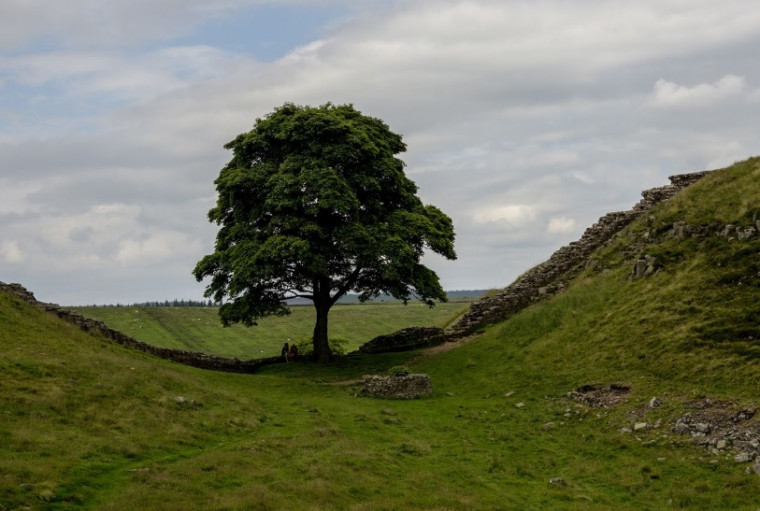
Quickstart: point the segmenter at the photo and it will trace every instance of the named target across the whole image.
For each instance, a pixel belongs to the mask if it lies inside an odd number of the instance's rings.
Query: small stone
[[[656,397],[653,397],[649,402],[648,406],[652,409],[660,407],[662,404],[661,400]]]
[[[727,442],[725,439],[721,439],[716,442],[716,448],[720,450],[725,449],[727,446]]]
[[[505,392],[504,397],[508,398],[512,396],[516,392],[512,391],[510,391],[506,393]]]
[[[746,451],[742,451],[734,457],[734,461],[737,463],[746,463],[752,461],[753,457],[753,456],[750,452]]]
[[[657,460],[658,462],[662,462],[666,461],[666,458],[664,457],[658,457]]]
[[[519,402],[515,404],[515,407],[520,408],[524,407],[526,405],[522,402]]]
[[[179,404],[183,404],[186,403],[186,399],[182,396],[176,396],[174,399],[175,402]]]
[[[745,472],[749,474],[753,474],[760,475],[760,462],[757,462],[745,468]]]
[[[696,423],[694,426],[695,430],[700,433],[707,434],[709,433],[711,429],[709,424],[703,423]]]
[[[683,435],[687,434],[690,432],[690,428],[688,424],[681,422],[677,422],[673,429],[676,433]]]
[[[648,424],[645,422],[638,422],[634,424],[633,432],[634,431],[639,431],[647,429]]]
[[[561,477],[554,477],[549,480],[549,483],[555,485],[566,485],[566,481]]]
[[[757,230],[753,227],[747,227],[743,228],[737,228],[737,237],[740,241],[744,241],[749,239],[753,237],[757,234]]]
[[[542,429],[546,431],[556,429],[556,424],[553,422],[549,422],[545,424],[543,424]]]
[[[622,433],[631,433],[634,431],[630,428],[626,427],[621,427],[619,431]]]
[[[645,259],[638,259],[634,264],[632,272],[632,275],[634,279],[640,278],[644,276],[647,269],[647,263]]]

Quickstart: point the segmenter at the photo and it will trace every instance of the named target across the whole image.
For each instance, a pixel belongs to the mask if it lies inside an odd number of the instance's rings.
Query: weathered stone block
[[[390,399],[413,399],[425,397],[432,395],[432,384],[429,375],[419,373],[417,374],[410,374],[403,376],[388,376],[370,375],[364,377],[362,387],[362,394],[369,396]]]

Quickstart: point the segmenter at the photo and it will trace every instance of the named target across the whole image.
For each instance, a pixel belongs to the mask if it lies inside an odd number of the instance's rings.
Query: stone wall
[[[417,348],[439,344],[444,341],[444,330],[438,327],[412,327],[400,330],[394,333],[376,337],[359,347],[359,353],[373,354],[390,352],[411,350]]]
[[[532,303],[558,293],[589,264],[589,256],[637,218],[657,204],[670,198],[680,191],[707,175],[709,170],[690,174],[671,176],[669,185],[648,190],[642,192],[642,200],[628,211],[610,213],[602,217],[584,232],[579,240],[559,249],[546,261],[529,270],[504,289],[493,295],[484,298],[472,304],[470,310],[445,331],[447,339],[456,339],[472,334],[486,325],[499,321],[521,310]]]
[[[362,395],[391,399],[413,399],[431,396],[433,390],[429,375],[425,374],[408,374],[399,376],[381,376],[375,375],[365,376],[362,383]]]
[[[100,321],[87,318],[76,312],[62,308],[55,304],[39,302],[32,293],[19,284],[7,284],[0,281],[0,290],[12,295],[48,313],[54,314],[60,318],[79,327],[85,331],[100,335],[117,343],[158,357],[198,368],[237,373],[252,373],[264,365],[283,362],[282,357],[273,357],[248,360],[230,359],[202,353],[158,347],[150,345],[111,328]]]

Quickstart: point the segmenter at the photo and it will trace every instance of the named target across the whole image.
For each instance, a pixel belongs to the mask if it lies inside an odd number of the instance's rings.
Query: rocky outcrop
[[[509,317],[534,302],[558,293],[590,263],[589,256],[637,218],[657,204],[671,198],[680,191],[707,175],[708,171],[669,177],[671,184],[642,192],[642,200],[628,211],[610,213],[602,217],[584,232],[580,239],[556,251],[547,261],[536,266],[521,276],[506,288],[493,295],[484,298],[472,304],[470,310],[451,326],[446,329],[446,338],[453,339],[464,337],[487,325]]]
[[[230,359],[202,353],[158,347],[150,345],[111,328],[100,321],[85,317],[78,313],[61,307],[55,304],[39,302],[32,293],[19,284],[7,284],[0,281],[0,290],[18,298],[48,313],[54,314],[60,318],[79,327],[85,331],[100,335],[117,343],[158,357],[198,368],[229,372],[244,373],[252,373],[264,365],[283,362],[282,357],[273,357],[248,360]]]
[[[431,346],[442,343],[444,339],[444,330],[438,327],[426,327],[412,327],[400,330],[394,333],[376,337],[359,347],[359,353],[373,354],[410,350],[422,347]]]
[[[362,394],[368,396],[390,399],[413,399],[425,397],[432,395],[432,385],[429,375],[425,374],[408,374],[396,376],[381,376],[375,375],[365,376],[362,383]]]
[[[739,407],[730,402],[703,398],[688,404],[691,410],[677,418],[671,430],[676,434],[690,437],[694,443],[703,447],[712,454],[716,455],[726,452],[734,451],[733,461],[738,464],[749,463],[746,469],[747,473],[760,474],[760,423],[755,419],[756,409]]]
[[[633,262],[631,276],[634,280],[652,275],[662,267],[661,262],[654,257],[646,253],[649,247],[669,239],[682,240],[689,238],[703,240],[713,237],[723,238],[729,242],[745,242],[753,239],[760,235],[760,220],[755,219],[743,225],[730,224],[694,225],[683,222],[675,222],[667,226],[660,226],[656,228],[651,228],[631,237],[631,242],[626,251],[629,255],[636,254]]]

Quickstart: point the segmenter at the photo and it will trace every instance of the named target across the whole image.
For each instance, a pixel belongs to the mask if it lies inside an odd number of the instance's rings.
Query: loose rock
[[[752,461],[754,457],[751,453],[746,451],[742,451],[734,457],[734,461],[737,463],[746,463]]]

